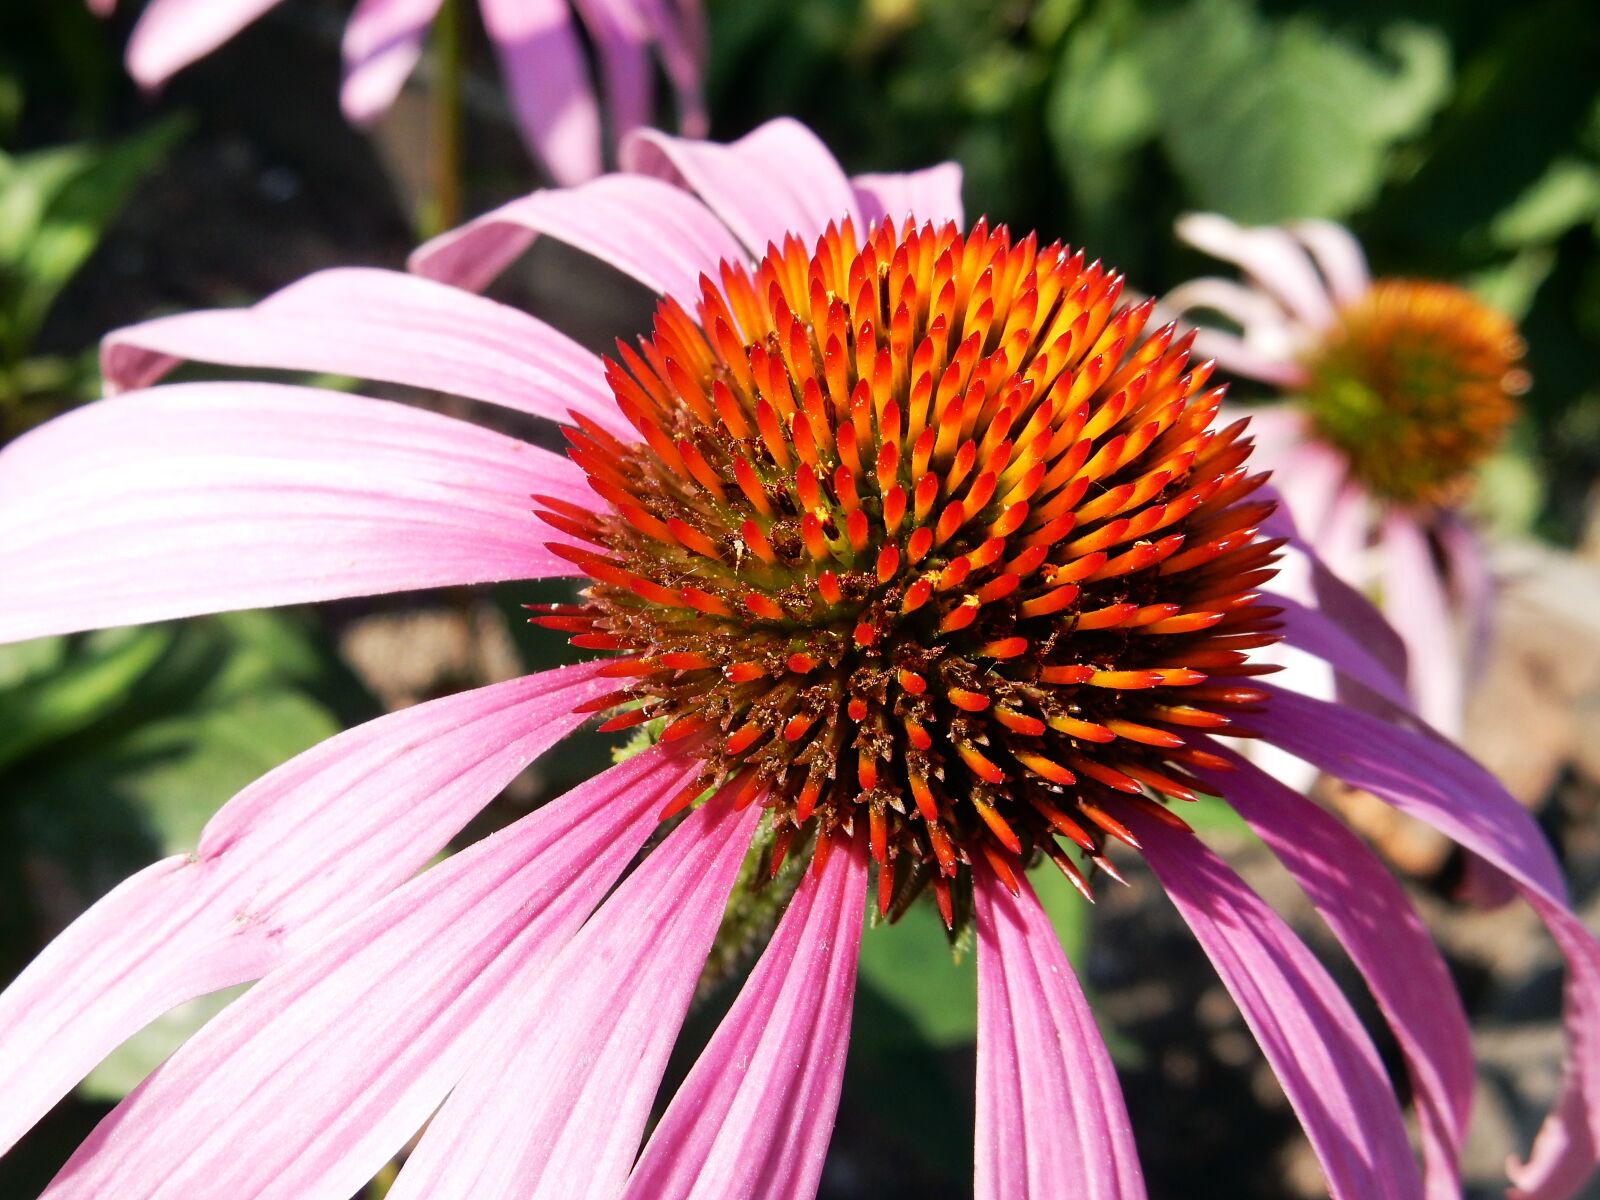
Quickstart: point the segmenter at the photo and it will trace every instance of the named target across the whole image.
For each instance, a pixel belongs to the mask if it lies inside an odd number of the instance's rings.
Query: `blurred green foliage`
[[[965,166],[967,209],[1081,245],[1127,272],[1131,286],[1152,294],[1218,266],[1177,246],[1171,224],[1182,211],[1208,208],[1251,223],[1317,216],[1348,222],[1363,240],[1378,273],[1424,275],[1466,282],[1523,323],[1534,382],[1526,425],[1491,471],[1480,501],[1500,526],[1570,541],[1580,533],[1600,459],[1600,26],[1600,7],[1587,0],[1541,0],[1509,6],[1478,0],[1320,0],[807,0],[711,0],[715,31],[712,91],[724,137],[785,111],[813,124],[853,169],[893,169],[953,156]]]
[[[52,306],[98,245],[139,184],[164,161],[186,126],[180,117],[169,117],[122,137],[105,137],[107,105],[116,83],[114,54],[97,22],[78,4],[17,4],[0,13],[0,442],[64,406],[93,397],[100,387],[94,347],[73,347],[65,353],[42,353],[37,346]],[[48,137],[42,148],[16,151],[19,141],[31,144]]]

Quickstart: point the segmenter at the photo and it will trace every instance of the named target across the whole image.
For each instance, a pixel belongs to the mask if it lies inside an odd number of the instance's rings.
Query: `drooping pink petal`
[[[599,358],[550,326],[512,307],[410,274],[352,267],[315,273],[246,308],[209,310],[159,318],[114,332],[102,343],[101,360],[109,391],[148,387],[185,358],[237,366],[339,374],[407,385],[471,398],[563,422],[574,410],[632,441],[637,436],[615,406]]]
[[[1322,220],[1303,220],[1292,223],[1287,227],[1310,251],[1335,303],[1341,306],[1353,303],[1366,293],[1372,281],[1365,256],[1360,244],[1348,230],[1333,222]]]
[[[1326,524],[1335,500],[1350,475],[1349,459],[1322,441],[1307,437],[1283,451],[1267,442],[1260,443],[1260,464],[1273,470],[1272,484],[1286,505],[1296,525],[1313,547],[1318,545],[1318,534]],[[1301,417],[1303,433],[1310,432]]]
[[[1304,387],[1308,380],[1306,370],[1296,362],[1253,347],[1243,337],[1217,329],[1202,328],[1196,331],[1193,347],[1196,356],[1214,360],[1225,370],[1235,375],[1260,381],[1291,391]]]
[[[1283,610],[1277,619],[1285,643],[1319,658],[1350,678],[1373,690],[1396,705],[1410,707],[1403,676],[1395,673],[1397,664],[1377,657],[1368,645],[1322,611],[1285,595],[1268,592],[1266,602]],[[1403,671],[1404,661],[1397,665]]]
[[[441,0],[359,0],[345,28],[342,47],[345,75],[341,91],[341,104],[346,118],[362,125],[375,119],[390,107],[421,56],[424,37],[440,6]]]
[[[682,184],[697,193],[755,255],[763,254],[770,242],[781,246],[787,234],[797,235],[809,247],[828,225],[849,216],[862,225],[853,189],[832,154],[810,129],[788,117],[767,122],[734,143],[724,144],[679,138],[654,130],[639,130],[622,144],[621,159],[624,169]]]
[[[1429,732],[1409,727],[1407,715],[1395,709],[1386,719],[1268,687],[1273,699],[1250,719],[1253,726],[1285,749],[1431,825],[1509,876],[1549,929],[1569,965],[1565,996],[1569,1055],[1562,1097],[1541,1128],[1528,1163],[1512,1169],[1512,1179],[1527,1200],[1564,1200],[1595,1170],[1600,1142],[1600,943],[1571,911],[1558,864],[1533,819],[1483,768]]]
[[[1317,1154],[1333,1200],[1421,1200],[1424,1184],[1407,1139],[1398,1103],[1373,1045],[1337,985],[1285,923],[1200,840],[1127,805],[1118,810],[1142,845],[1143,855],[1212,962],[1262,1048]]]
[[[1281,306],[1259,291],[1231,280],[1202,277],[1179,285],[1161,297],[1153,322],[1157,326],[1173,320],[1185,320],[1193,310],[1216,312],[1240,328],[1238,334],[1201,325],[1196,336],[1195,351],[1202,357],[1214,358],[1226,371],[1291,389],[1303,386],[1308,376],[1298,360],[1303,330],[1287,316]]]
[[[678,127],[685,136],[704,138],[709,130],[709,117],[706,107],[703,81],[706,67],[706,34],[704,13],[699,0],[647,0],[644,7],[664,70],[673,89],[678,111]]]
[[[1444,558],[1449,589],[1461,613],[1461,623],[1466,635],[1466,676],[1470,680],[1482,672],[1492,639],[1496,580],[1481,538],[1464,517],[1453,511],[1439,514],[1431,527]]]
[[[389,1192],[390,1200],[562,1200],[616,1196],[636,1155],[657,1088],[755,824],[759,805],[734,814],[721,796],[693,812],[595,914],[476,1053],[472,1067],[437,1114]]]
[[[409,265],[415,273],[470,290],[481,290],[521,255],[540,233],[551,235],[621,270],[661,294],[692,304],[699,295],[698,279],[702,272],[714,273],[720,261],[743,262],[747,256],[725,226],[699,201],[675,186],[641,176],[608,175],[578,187],[540,191],[518,199],[424,244],[412,254]]]
[[[810,1200],[816,1194],[842,1088],[867,876],[865,852],[858,846],[833,851],[820,878],[809,870],[775,934],[739,996],[656,1127],[626,1186],[625,1200],[722,1200],[733,1197],[760,1197],[764,1200]]]
[[[1389,622],[1406,644],[1411,670],[1410,684],[1419,714],[1432,726],[1451,739],[1460,735],[1464,706],[1463,658],[1452,610],[1428,536],[1411,514],[1395,509],[1386,514],[1380,526],[1378,549],[1383,584],[1382,607]]]
[[[257,977],[406,880],[533,759],[582,722],[573,707],[614,687],[584,665],[524,678],[421,705],[360,726],[302,754],[240,792],[209,821],[196,854],[169,858],[138,873],[98,902],[47,947],[0,996],[0,1151],[10,1145],[115,1046],[161,1013],[191,998]]]
[[[1304,574],[1304,595],[1291,591],[1300,599],[1311,604],[1369,652],[1372,658],[1386,666],[1390,674],[1403,681],[1409,676],[1406,646],[1369,599],[1329,570],[1300,533],[1290,512],[1281,505],[1263,521],[1261,529],[1264,536],[1286,539],[1292,566]],[[1276,594],[1284,591],[1276,579],[1271,588]]]
[[[544,966],[572,936],[648,837],[661,806],[692,780],[701,763],[657,747],[601,774],[546,806],[408,882],[307,951],[288,960],[202,1029],[110,1114],[76,1152],[45,1195],[54,1200],[193,1194],[297,1200],[307,1196],[353,1196],[426,1120],[465,1071],[475,1043],[518,1006]]]
[[[1021,895],[1012,896],[991,871],[974,871],[978,949],[978,1017],[975,1200],[1033,1200],[1040,1197],[1073,1197],[1082,1200],[1143,1200],[1146,1193],[1129,1122],[1115,1070],[1085,998],[1049,920],[1025,878],[1020,880]]]
[[[1321,525],[1309,541],[1329,571],[1353,587],[1365,589],[1375,582],[1376,566],[1370,545],[1373,528],[1372,512],[1375,502],[1364,486],[1352,477],[1346,477],[1329,505]]]
[[[1315,271],[1305,249],[1283,230],[1271,227],[1242,227],[1217,214],[1193,213],[1180,218],[1175,227],[1180,238],[1209,255],[1234,263],[1281,303],[1298,322],[1312,329],[1322,329],[1333,319],[1334,309],[1326,287]]]
[[[100,17],[110,16],[115,10],[116,0],[87,0],[87,4],[91,12]]]
[[[615,141],[635,129],[650,123],[654,106],[654,76],[649,49],[653,33],[637,0],[571,0],[595,50],[611,139]]]
[[[1271,779],[1240,757],[1213,744],[1209,748],[1234,761],[1233,771],[1200,772],[1257,833],[1291,873],[1349,953],[1385,1015],[1405,1058],[1413,1087],[1423,1146],[1428,1200],[1459,1200],[1462,1191],[1458,1161],[1470,1114],[1475,1071],[1468,1023],[1446,965],[1404,892],[1362,841],[1316,804]]]
[[[125,59],[129,73],[142,88],[155,89],[182,68],[211,52],[281,1],[277,0],[152,0],[143,10],[130,38]]]
[[[91,404],[39,427],[0,452],[0,641],[221,611],[429,587],[561,575],[574,570],[545,547],[552,534],[531,512],[535,492],[594,503],[570,462],[526,443],[456,420],[406,406],[336,393],[261,384],[178,384]]]
[[[602,171],[600,108],[568,0],[478,0],[484,24],[497,53],[515,113],[527,143],[557,182],[569,186],[594,177]]]
[[[850,182],[855,194],[858,211],[869,221],[888,220],[898,225],[909,215],[919,223],[953,222],[959,226],[965,223],[961,192],[963,177],[960,165],[954,162],[946,162],[925,169],[903,173],[865,174],[852,177]]]

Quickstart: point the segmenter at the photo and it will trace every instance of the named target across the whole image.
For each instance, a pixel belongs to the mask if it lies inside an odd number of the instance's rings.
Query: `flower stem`
[[[460,224],[462,211],[463,127],[462,111],[463,41],[458,0],[444,0],[439,9],[433,33],[435,65],[431,98],[433,111],[432,148],[432,194],[422,221],[424,236],[432,236]]]

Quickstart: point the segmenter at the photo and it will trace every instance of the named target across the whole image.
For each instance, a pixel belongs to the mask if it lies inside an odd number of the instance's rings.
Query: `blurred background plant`
[[[1600,10],[1587,0],[1349,0],[709,0],[713,136],[728,139],[781,112],[811,123],[853,170],[889,170],[954,156],[965,167],[967,210],[1089,247],[1151,294],[1212,266],[1172,238],[1173,217],[1200,208],[1254,223],[1323,215],[1352,225],[1379,271],[1465,282],[1523,323],[1534,385],[1512,442],[1487,468],[1476,502],[1484,520],[1515,546],[1497,652],[1470,745],[1543,815],[1594,921],[1600,888],[1600,371]],[[0,27],[0,440],[97,392],[93,345],[109,329],[167,311],[247,302],[317,268],[355,263],[400,267],[441,183],[429,144],[437,66],[429,60],[370,137],[350,129],[337,110],[338,41],[349,0],[287,0],[151,99],[138,96],[117,61],[138,3],[100,23],[73,0],[8,0]],[[491,596],[428,595],[40,642],[0,652],[0,980],[93,898],[136,865],[193,845],[203,819],[249,779],[341,726],[451,690],[554,664],[567,648],[520,623],[519,603],[556,598],[543,587],[506,588]],[[1095,921],[1057,878],[1038,877],[1117,1052],[1153,1196],[1274,1198],[1322,1194],[1290,1119],[1230,1004],[1168,907],[1132,872],[1128,889],[1102,886]],[[893,933],[867,932],[844,1106],[823,1188],[830,1200],[969,1194],[974,971],[920,911]],[[1484,1077],[1468,1175],[1483,1197],[1549,1097],[1558,976],[1519,912],[1462,918],[1446,903],[1451,867],[1417,853],[1410,865],[1481,1030]],[[536,186],[473,5],[457,5],[464,63],[459,197],[468,215]],[[178,1013],[118,1054],[0,1167],[0,1197],[32,1197],[94,1120],[220,1001]],[[498,295],[553,319],[596,348],[649,318],[641,294],[583,257],[542,242]],[[468,835],[502,824],[606,759],[599,738],[522,779]],[[1242,847],[1247,876],[1326,952],[1328,940],[1234,821],[1211,811],[1205,835]],[[711,988],[679,1055],[684,1069],[734,990],[729,980]]]

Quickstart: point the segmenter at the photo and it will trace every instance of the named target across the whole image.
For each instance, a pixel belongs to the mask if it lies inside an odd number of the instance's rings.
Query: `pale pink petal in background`
[[[421,246],[410,258],[409,269],[421,275],[474,291],[484,288],[524,252],[541,233],[554,237],[617,268],[659,293],[692,305],[699,296],[699,276],[715,274],[720,261],[743,262],[748,258],[725,226],[693,196],[667,183],[643,176],[609,175],[578,187],[539,191],[513,201]]]
[[[601,115],[582,44],[568,0],[478,0],[484,24],[496,50],[515,113],[529,146],[559,184],[575,184],[598,175],[603,168],[601,145]]]
[[[1365,255],[1359,243],[1347,229],[1336,223],[1323,220],[1302,220],[1287,225],[1288,231],[1308,248],[1336,305],[1343,306],[1353,303],[1366,293],[1372,282]]]
[[[1317,1154],[1333,1200],[1422,1200],[1424,1187],[1395,1096],[1374,1047],[1337,985],[1291,930],[1241,879],[1198,839],[1127,805],[1117,810],[1142,845],[1144,858],[1208,955],[1263,1050]]]
[[[860,214],[868,220],[889,220],[897,226],[911,215],[919,224],[951,222],[964,226],[964,210],[961,194],[963,175],[959,163],[946,162],[921,170],[899,173],[857,175],[850,180]]]
[[[863,228],[853,188],[829,150],[810,129],[788,117],[770,121],[733,143],[698,142],[651,130],[639,130],[622,144],[621,161],[625,170],[655,176],[692,188],[754,255],[764,254],[769,243],[781,246],[787,234],[797,235],[808,250],[829,224],[850,216]]]
[[[130,38],[126,54],[127,69],[134,80],[146,89],[156,89],[176,72],[214,50],[273,7],[281,0],[152,0],[142,12]]]
[[[1180,238],[1213,257],[1233,262],[1280,302],[1296,321],[1314,330],[1329,325],[1335,313],[1332,302],[1305,249],[1283,230],[1270,227],[1242,227],[1215,213],[1191,213],[1179,219],[1175,227]]]
[[[1392,509],[1384,515],[1378,532],[1377,557],[1382,577],[1381,604],[1386,618],[1407,646],[1409,661],[1426,669],[1415,670],[1411,682],[1419,714],[1438,731],[1451,739],[1459,738],[1464,718],[1465,689],[1463,655],[1454,613],[1427,534],[1414,517],[1401,509]]]
[[[0,452],[0,641],[222,611],[432,587],[571,574],[575,569],[546,548],[554,533],[531,515],[533,493],[552,493],[579,503],[593,503],[582,476],[568,460],[504,435],[408,406],[329,392],[251,383],[174,385],[97,402],[37,428]]]
[[[1467,1019],[1448,968],[1406,895],[1364,843],[1315,803],[1274,781],[1237,755],[1212,743],[1208,748],[1233,761],[1230,772],[1199,772],[1249,824],[1287,868],[1347,950],[1385,1016],[1406,1059],[1421,1129],[1428,1200],[1460,1200],[1459,1158],[1471,1112],[1474,1062]]]
[[[1497,584],[1484,541],[1468,520],[1456,511],[1439,513],[1430,525],[1445,564],[1445,577],[1452,598],[1459,607],[1462,628],[1466,639],[1465,674],[1470,682],[1482,672],[1493,637],[1493,617]]]
[[[346,268],[315,273],[246,308],[200,311],[155,319],[114,332],[102,344],[101,359],[109,393],[147,387],[185,359],[239,366],[337,374],[459,395],[569,424],[573,410],[632,442],[638,435],[618,410],[599,358],[544,322],[506,305],[413,275],[376,269]]]
[[[1035,1200],[1042,1197],[1071,1197],[1075,1200],[1143,1200],[1146,1193],[1120,1085],[1090,1009],[1050,921],[1025,878],[1019,880],[1020,894],[1014,897],[989,870],[974,877],[978,980],[978,1017],[975,1200]]]
[[[628,1180],[625,1200],[725,1200],[736,1197],[759,1197],[763,1200],[811,1200],[816,1195],[842,1089],[868,871],[863,847],[835,847],[821,873],[808,871],[773,937],[738,998],[667,1109]]]
[[[436,853],[528,763],[583,722],[572,708],[615,686],[582,665],[459,694],[378,719],[322,743],[263,777],[228,802],[207,825],[196,854],[169,858],[132,877],[71,924],[0,996],[0,1150],[9,1146],[115,1046],[163,1012],[194,997],[258,977],[401,883]]]
[[[695,810],[608,899],[474,1057],[474,1065],[434,1118],[389,1193],[389,1200],[597,1200],[618,1195],[636,1156],[657,1089],[761,809],[757,804],[735,814],[721,796]]]
[[[467,1068],[476,1043],[513,1012],[555,953],[571,938],[649,835],[661,806],[693,779],[701,764],[658,747],[598,775],[564,796],[407,883],[317,945],[274,971],[207,1025],[105,1118],[69,1161],[45,1195],[54,1200],[115,1196],[130,1199],[189,1194],[288,1200],[352,1196],[424,1123]]]
[[[358,0],[345,28],[342,46],[345,74],[341,92],[341,105],[346,117],[356,124],[366,124],[376,119],[391,106],[419,60],[426,34],[440,7],[441,0]]]

